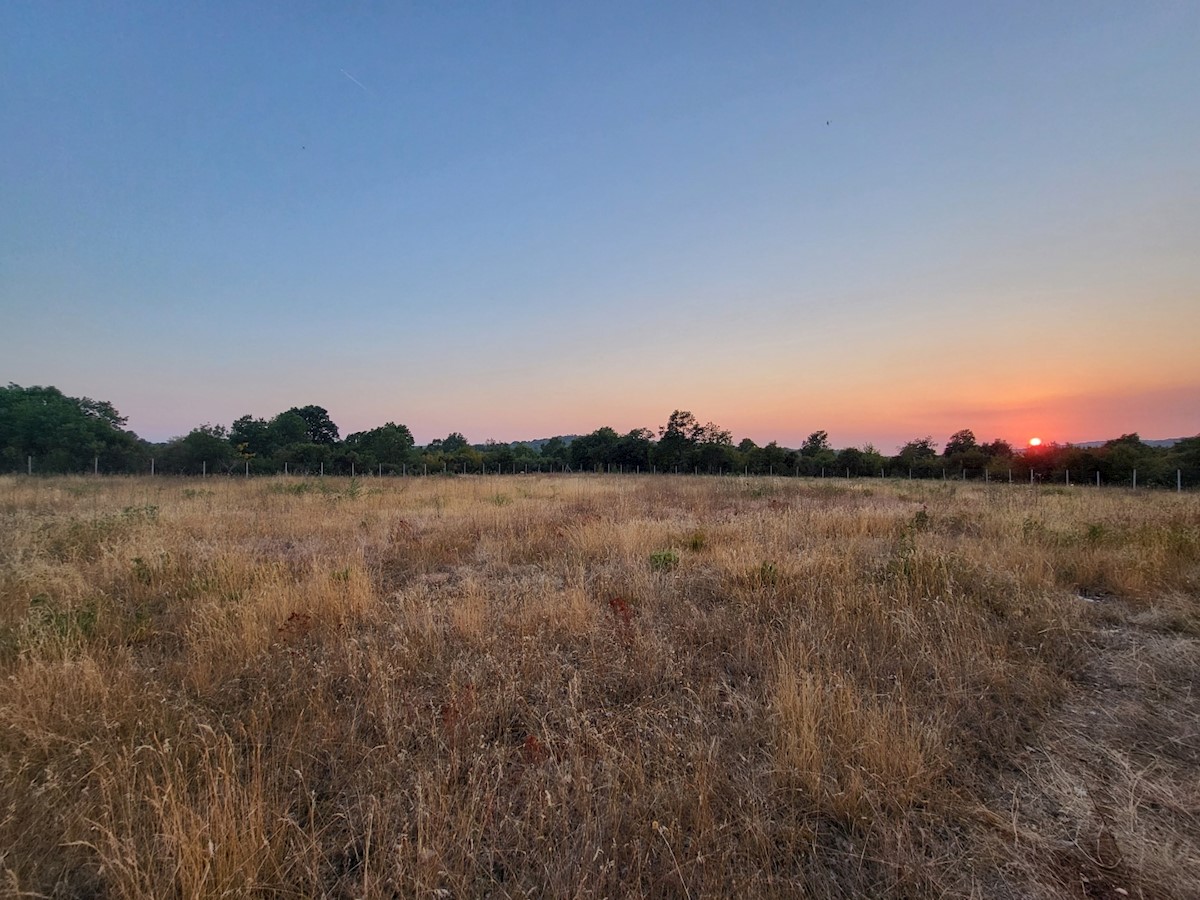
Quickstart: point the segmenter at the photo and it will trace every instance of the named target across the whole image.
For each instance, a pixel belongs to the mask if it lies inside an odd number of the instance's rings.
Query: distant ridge
[[[1142,440],[1142,443],[1148,446],[1163,448],[1169,448],[1182,441],[1187,439],[1181,437],[1172,439]],[[1091,441],[1087,442],[1077,442],[1072,444],[1072,446],[1083,448],[1095,448],[1102,447],[1109,441]]]
[[[520,440],[509,442],[508,446],[512,447],[523,446],[529,447],[540,452],[543,445],[553,439],[553,437],[542,438],[529,440]],[[556,436],[562,441],[564,445],[568,445],[574,440],[581,436],[572,434],[573,435],[560,435]]]
[[[553,439],[552,437],[548,437],[526,441],[516,441],[512,444],[524,444],[540,451],[544,444]],[[567,446],[580,435],[570,434],[572,435],[558,435],[557,437]]]

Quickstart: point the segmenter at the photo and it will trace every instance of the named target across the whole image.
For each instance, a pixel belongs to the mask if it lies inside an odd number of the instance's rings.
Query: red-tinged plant
[[[615,597],[609,600],[609,606],[615,617],[621,625],[627,627],[631,625],[632,618],[635,614],[634,610],[625,599],[619,597]]]
[[[543,763],[548,759],[549,753],[547,749],[537,736],[530,734],[524,740],[522,747],[522,753],[524,760],[527,764],[534,765]]]

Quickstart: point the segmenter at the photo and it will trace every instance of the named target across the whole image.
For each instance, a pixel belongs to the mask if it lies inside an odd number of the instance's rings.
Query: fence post
[[[249,465],[248,460],[246,460],[245,465],[245,476],[248,477],[249,473],[248,469]]]
[[[94,470],[93,474],[98,476],[98,456],[94,456]]]
[[[150,473],[152,477],[155,473],[155,459],[151,457],[150,464]]]
[[[1070,486],[1070,482],[1069,469],[1065,469],[1065,482],[1066,486]]]
[[[202,461],[202,477],[206,477],[206,468],[207,464],[205,459],[205,461]]]
[[[1097,469],[1096,476],[1096,486],[1099,488],[1101,484],[1101,476],[1099,471]]]
[[[1137,471],[1134,467],[1132,474],[1132,484],[1133,490],[1137,490]]]
[[[32,476],[32,457],[30,454],[27,458],[27,474]]]

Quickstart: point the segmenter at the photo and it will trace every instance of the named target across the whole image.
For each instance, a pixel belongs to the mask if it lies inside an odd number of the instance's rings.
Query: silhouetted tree
[[[963,429],[952,434],[947,442],[943,452],[944,457],[951,457],[976,448],[977,444],[975,436],[970,429]]]
[[[337,426],[332,422],[326,409],[320,406],[310,405],[302,407],[294,407],[287,411],[295,414],[303,419],[306,425],[306,436],[308,441],[315,444],[330,445],[336,444],[340,436]]]

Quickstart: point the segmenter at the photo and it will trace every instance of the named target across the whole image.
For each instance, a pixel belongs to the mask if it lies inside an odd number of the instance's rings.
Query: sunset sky
[[[972,428],[980,439],[1087,441],[1134,431],[1149,439],[1200,433],[1200,5],[1194,2],[866,3],[170,3],[5,1],[0,16],[0,380],[112,400],[140,436],[160,440],[247,413],[267,417],[294,405],[324,405],[344,434],[392,421],[408,424],[420,444],[458,429],[474,442],[661,425],[677,407],[759,441],[795,446],[819,428],[839,447],[871,441],[886,453],[910,438]]]

